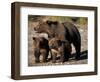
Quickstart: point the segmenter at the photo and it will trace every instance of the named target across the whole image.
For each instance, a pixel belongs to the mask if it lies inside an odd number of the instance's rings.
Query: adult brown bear
[[[72,43],[74,45],[76,52],[76,57],[75,55],[76,60],[79,60],[80,58],[81,44],[81,37],[79,32],[76,26],[73,24],[69,22],[67,22],[61,23],[57,21],[52,21],[48,20],[45,22],[40,23],[37,27],[36,27],[33,29],[39,33],[47,33],[49,37],[49,39],[53,39],[51,38],[56,37],[63,41],[63,40],[67,40],[71,43],[70,44]]]
[[[58,39],[58,38],[55,37],[55,38],[50,39],[49,42],[49,47],[52,53],[52,62],[55,63],[56,61],[57,56],[59,53],[60,57],[60,62],[64,62],[69,60],[69,56],[71,55],[72,48],[70,43],[68,42],[70,41],[64,40],[63,41]]]
[[[79,60],[80,59],[81,45],[81,37],[79,32],[77,28],[74,24],[67,22],[63,22],[65,23],[61,23],[64,25],[66,32],[66,38],[71,44],[72,42],[74,46],[76,51],[76,60]]]
[[[46,62],[47,60],[47,59],[49,52],[48,40],[43,37],[33,37],[34,45],[34,53],[35,61],[36,63],[40,62],[40,55],[42,55],[42,62]]]

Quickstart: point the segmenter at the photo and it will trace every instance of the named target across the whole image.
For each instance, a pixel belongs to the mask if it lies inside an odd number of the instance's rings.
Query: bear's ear
[[[48,20],[47,20],[46,22],[50,27],[52,23],[52,21]]]

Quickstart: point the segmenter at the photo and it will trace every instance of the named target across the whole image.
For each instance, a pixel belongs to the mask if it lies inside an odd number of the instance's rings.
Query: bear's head
[[[52,21],[48,20],[45,22],[39,22],[39,23],[35,28],[34,26],[34,30],[38,33],[47,33],[49,38],[51,38],[55,36],[55,33],[53,29],[57,27],[58,22],[56,21]]]
[[[50,49],[57,49],[60,45],[61,47],[62,43],[61,40],[60,40],[56,38],[52,38],[50,39],[49,40],[49,45]]]
[[[33,39],[35,47],[42,48],[47,48],[48,46],[48,40],[43,37],[33,37]]]
[[[51,39],[49,39],[49,43],[48,41],[49,45],[49,48],[52,49],[62,51],[64,49],[66,49],[66,51],[71,52],[72,50],[71,44],[66,40],[61,40],[55,37]]]

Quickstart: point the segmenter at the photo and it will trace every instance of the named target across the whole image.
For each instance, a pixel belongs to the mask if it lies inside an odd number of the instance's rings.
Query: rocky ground
[[[57,63],[52,63],[52,61],[51,60],[46,63],[38,63],[38,64],[34,62],[34,56],[33,51],[34,53],[34,47],[33,43],[32,38],[35,34],[34,31],[34,27],[33,26],[37,25],[33,23],[29,23],[28,30],[28,66],[40,66],[55,65],[64,65],[62,64],[66,65],[81,64],[86,64],[87,62],[87,58],[88,60],[87,55],[88,55],[87,52],[87,41],[88,43],[87,36],[87,26],[85,25],[77,25],[79,31],[81,35],[81,59],[77,61],[73,58],[75,58],[75,50],[73,46],[72,44],[72,53],[71,57],[69,61],[63,63],[59,63],[57,59]],[[50,58],[50,57],[51,56],[47,57]],[[41,57],[40,58],[41,60]]]

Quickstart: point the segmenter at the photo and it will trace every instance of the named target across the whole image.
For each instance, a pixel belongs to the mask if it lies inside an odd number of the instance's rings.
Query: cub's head
[[[48,45],[48,40],[43,37],[33,37],[33,39],[34,45],[41,48],[49,46]]]
[[[49,45],[49,48],[52,49],[59,50],[60,51],[64,49],[67,51],[65,52],[72,52],[72,48],[70,43],[68,42],[70,41],[65,40],[61,40],[57,38],[56,38],[49,39],[49,43],[48,41]]]
[[[61,40],[60,40],[56,38],[51,38],[53,39],[49,39],[49,45],[50,49],[56,49],[60,46],[61,46],[62,43]]]

